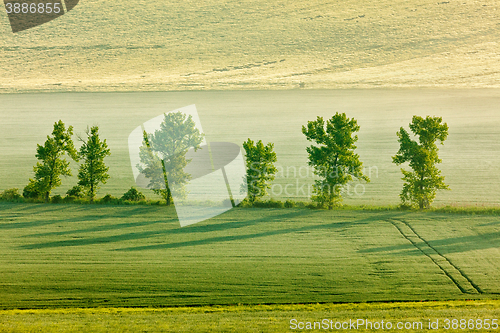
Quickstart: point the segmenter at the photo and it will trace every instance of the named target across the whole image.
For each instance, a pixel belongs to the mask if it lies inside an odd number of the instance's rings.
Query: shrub
[[[36,184],[31,178],[30,181],[28,185],[23,189],[23,197],[29,199],[36,199],[41,198],[42,194],[36,186]]]
[[[51,202],[55,204],[58,204],[63,202],[63,198],[59,195],[55,195],[51,198]]]
[[[295,202],[294,202],[290,200],[286,200],[284,204],[284,207],[287,208],[292,208],[296,206]]]
[[[253,207],[264,208],[284,208],[284,203],[281,201],[271,199],[267,201],[256,201],[253,203]]]
[[[68,197],[79,198],[83,198],[84,196],[82,187],[78,185],[76,185],[70,189],[66,192],[66,196]]]
[[[404,210],[411,210],[413,207],[410,205],[402,203],[402,204],[399,205],[399,209]]]
[[[130,201],[137,201],[144,200],[145,198],[145,196],[134,187],[131,187],[121,198],[121,200]]]
[[[306,205],[306,208],[313,209],[320,209],[325,208],[321,205],[312,203],[310,203]]]
[[[0,200],[7,201],[16,201],[20,199],[21,197],[17,188],[13,188],[5,190],[4,190],[2,194],[0,196]]]
[[[98,203],[105,204],[118,204],[122,203],[121,200],[121,199],[111,196],[113,195],[107,194],[104,197],[99,200],[98,199]]]

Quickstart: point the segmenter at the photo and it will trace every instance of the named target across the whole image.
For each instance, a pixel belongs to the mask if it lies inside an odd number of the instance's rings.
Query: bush
[[[66,196],[68,197],[79,198],[83,198],[84,196],[82,187],[78,185],[76,185],[70,189],[66,192]]]
[[[325,208],[324,205],[312,203],[310,203],[306,205],[306,208],[313,209],[323,209]]]
[[[131,187],[121,198],[121,200],[130,201],[136,201],[145,200],[145,196],[134,187]]]
[[[54,195],[51,199],[51,203],[58,204],[63,202],[63,198],[59,195]]]
[[[404,204],[403,203],[399,205],[399,209],[404,210],[410,210],[415,207],[410,206],[412,205]]]
[[[31,178],[29,182],[29,183],[23,190],[23,197],[29,199],[36,199],[41,198],[42,194],[38,189],[36,186],[36,184]]]
[[[296,206],[296,203],[290,200],[286,200],[284,204],[284,207],[287,208],[292,208]]]
[[[10,189],[4,190],[2,194],[0,196],[0,200],[7,201],[18,201],[21,197],[17,188],[12,188]]]
[[[114,197],[109,194],[108,194],[99,200],[98,199],[98,203],[105,204],[119,204],[121,203],[121,199]]]
[[[284,208],[284,203],[281,201],[271,199],[267,201],[256,201],[253,203],[253,207],[264,208]]]

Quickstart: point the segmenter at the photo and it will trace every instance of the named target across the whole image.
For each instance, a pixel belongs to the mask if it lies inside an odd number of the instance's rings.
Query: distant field
[[[146,91],[255,89],[403,87],[499,87],[500,71],[498,33],[498,15],[500,4],[497,0],[468,1],[438,1],[434,0],[402,1],[346,1],[312,0],[307,2],[252,0],[235,0],[175,1],[161,2],[137,0],[123,1],[101,0],[86,0],[59,19],[27,31],[12,34],[3,5],[0,9],[0,92],[39,91]]]
[[[317,211],[305,209],[237,209],[193,226],[180,228],[172,208],[149,206],[109,206],[13,204],[1,203],[0,208],[0,308],[122,307],[233,304],[401,301],[422,300],[497,299],[500,294],[500,261],[498,216],[388,211]]]
[[[416,328],[403,330],[406,332],[421,332],[429,327],[429,322],[436,323],[439,328],[431,332],[449,332],[451,328],[445,329],[445,325],[451,326],[451,320],[456,319],[460,325],[460,320],[466,320],[467,324],[483,327],[477,331],[486,332],[497,332],[499,329],[484,329],[484,322],[491,326],[492,318],[500,318],[499,301],[450,301],[444,302],[345,304],[268,305],[241,306],[214,306],[167,308],[162,309],[142,308],[60,309],[52,310],[14,310],[0,311],[0,329],[4,332],[31,332],[39,330],[45,332],[89,332],[93,333],[108,332],[242,332],[289,332],[293,325],[289,324],[293,319],[304,324],[308,322],[321,322],[325,319],[337,325],[352,321],[358,324],[357,320],[362,320],[358,331],[371,332],[380,332],[380,329],[365,329],[367,325],[384,322],[385,329],[390,321],[394,330],[398,324]],[[307,330],[310,331],[326,331],[323,326],[323,330]]]

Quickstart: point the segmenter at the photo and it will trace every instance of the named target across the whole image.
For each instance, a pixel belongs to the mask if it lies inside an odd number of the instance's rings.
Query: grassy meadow
[[[174,209],[158,206],[130,206],[52,205],[1,203],[0,208],[0,268],[2,279],[0,307],[4,309],[32,308],[105,307],[154,307],[199,305],[348,302],[496,299],[500,293],[499,270],[499,248],[498,215],[470,215],[430,212],[415,212],[392,210],[346,210],[328,211],[304,209],[236,209],[219,216],[192,226],[179,228]]]

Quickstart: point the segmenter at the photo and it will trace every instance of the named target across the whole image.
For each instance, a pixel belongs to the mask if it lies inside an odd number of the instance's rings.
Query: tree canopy
[[[442,118],[427,116],[425,119],[419,116],[413,116],[412,121],[409,126],[413,134],[418,137],[418,142],[411,139],[409,134],[402,126],[397,133],[400,148],[396,155],[392,157],[394,164],[399,165],[408,162],[413,171],[407,171],[401,168],[403,175],[404,184],[400,197],[404,205],[417,205],[421,208],[428,208],[434,199],[438,189],[450,189],[444,182],[444,176],[441,176],[441,172],[435,165],[442,162],[438,155],[438,148],[435,141],[439,140],[442,145],[448,135],[448,127],[446,123],[442,123]]]
[[[302,127],[302,131],[308,141],[314,142],[317,145],[312,145],[306,148],[308,154],[309,160],[308,164],[314,168],[314,173],[322,179],[315,180],[313,199],[322,205],[326,205],[330,210],[335,205],[341,202],[343,188],[346,184],[354,179],[363,180],[368,182],[369,178],[363,174],[362,163],[359,159],[359,155],[354,152],[357,147],[355,144],[358,138],[354,133],[359,131],[360,128],[354,118],[350,119],[343,113],[336,113],[333,117],[325,122],[319,115],[315,121],[309,121],[307,125]]]
[[[247,186],[242,185],[242,191],[248,191],[248,196],[250,201],[253,202],[257,199],[267,194],[267,191],[270,187],[270,183],[275,177],[277,170],[274,165],[277,160],[276,154],[274,151],[274,143],[269,143],[265,146],[261,140],[256,143],[249,138],[243,145],[246,153],[246,173],[245,180]]]
[[[105,184],[109,178],[108,169],[104,162],[104,158],[111,154],[110,150],[107,145],[106,140],[101,141],[99,137],[98,128],[96,125],[86,131],[87,140],[82,140],[83,143],[79,150],[78,157],[84,161],[80,166],[78,176],[79,181],[78,184],[84,188],[91,202],[94,200],[96,192],[100,183]]]
[[[43,146],[38,144],[35,156],[39,161],[33,169],[35,173],[35,178],[30,180],[25,189],[28,196],[35,196],[39,195],[44,196],[46,203],[49,199],[50,194],[53,189],[61,184],[61,176],[72,176],[68,161],[63,156],[67,155],[77,162],[77,152],[72,141],[73,129],[72,125],[65,129],[65,124],[60,120],[54,124],[52,136],[48,136]]]
[[[193,147],[195,151],[200,148],[204,135],[197,129],[192,117],[180,112],[171,112],[166,114],[160,128],[153,133],[143,132],[143,144],[140,148],[140,156],[141,164],[137,165],[139,170],[149,181],[148,187],[152,189],[155,193],[162,196],[166,200],[167,206],[173,202],[172,191],[175,188],[177,196],[184,197],[184,186],[192,177],[184,171],[184,168],[190,161],[186,159],[186,153]]]

